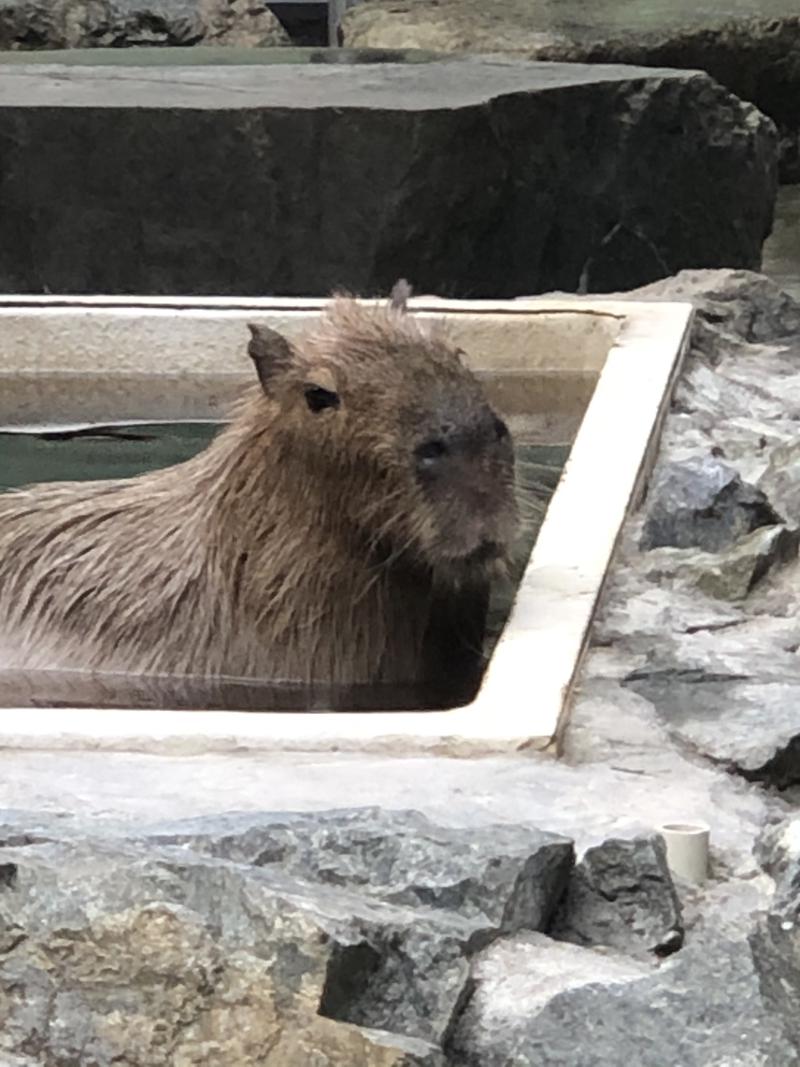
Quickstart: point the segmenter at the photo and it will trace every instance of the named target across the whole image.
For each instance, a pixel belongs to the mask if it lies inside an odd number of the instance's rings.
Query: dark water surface
[[[205,448],[221,427],[217,422],[188,422],[167,424],[160,423],[102,427],[97,426],[76,430],[51,430],[39,432],[0,432],[0,490],[49,481],[85,481],[131,477],[144,472],[166,467],[187,460]]]
[[[57,671],[20,672],[0,670],[0,706],[178,709],[303,711],[308,710],[418,710],[462,704],[472,696],[458,689],[457,683],[448,693],[424,691],[421,687],[371,686],[313,688],[236,678],[225,679],[177,678]],[[181,462],[204,449],[221,427],[217,422],[187,422],[114,425],[65,430],[0,431],[0,491],[48,481],[84,481],[128,477]],[[524,439],[517,442],[517,462],[525,520],[515,555],[512,580],[493,590],[485,652],[488,657],[507,619],[524,566],[533,546],[547,503],[558,482],[570,446],[525,443]]]

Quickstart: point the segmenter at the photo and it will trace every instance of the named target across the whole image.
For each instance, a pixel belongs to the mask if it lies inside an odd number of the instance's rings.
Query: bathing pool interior
[[[238,737],[255,747],[305,748],[391,745],[461,752],[556,745],[568,710],[570,690],[621,523],[641,494],[692,313],[688,305],[574,298],[503,301],[447,301],[423,297],[411,301],[413,313],[443,318],[514,435],[524,520],[511,581],[494,589],[485,652],[487,665],[478,692],[433,705],[420,692],[393,690],[314,692],[247,679],[147,679],[75,672],[23,672],[0,665],[0,735],[33,736],[49,729],[72,740],[174,737]],[[320,311],[321,301],[294,299],[6,297],[0,303],[0,491],[40,481],[126,477],[187,459],[207,445],[224,420],[229,404],[253,378],[246,351],[247,321],[262,321],[291,336],[307,328]]]

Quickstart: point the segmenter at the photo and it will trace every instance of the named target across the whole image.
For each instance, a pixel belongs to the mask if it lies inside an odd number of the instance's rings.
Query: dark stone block
[[[610,839],[587,851],[573,872],[550,937],[580,945],[610,947],[634,955],[668,956],[681,947],[683,940],[683,926],[680,904],[666,862],[665,847],[660,837],[653,835],[628,840]]]
[[[776,182],[776,137],[770,121],[701,74],[636,68],[546,64],[472,57],[412,64],[320,64],[190,68],[70,67],[68,72],[25,63],[0,66],[0,289],[10,292],[288,294],[323,294],[340,285],[365,293],[386,291],[400,275],[411,278],[417,290],[449,295],[506,297],[555,289],[608,291],[642,284],[687,266],[757,266],[771,222]]]

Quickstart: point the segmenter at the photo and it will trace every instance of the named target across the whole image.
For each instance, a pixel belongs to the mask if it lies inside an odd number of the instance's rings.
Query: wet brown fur
[[[201,454],[177,466],[124,480],[39,485],[0,495],[0,656],[3,666],[236,676],[339,683],[415,682],[435,674],[431,658],[447,658],[450,629],[466,620],[465,641],[474,646],[480,639],[488,576],[487,566],[470,558],[471,547],[488,537],[507,549],[515,523],[510,445],[468,450],[452,487],[439,486],[434,505],[414,473],[412,445],[428,436],[443,417],[466,426],[491,416],[481,389],[444,335],[427,331],[395,301],[372,310],[345,297],[335,298],[314,334],[292,345],[270,330],[254,328],[250,348],[262,382],[244,395],[231,422]],[[341,406],[311,413],[305,396],[309,388],[336,392]]]

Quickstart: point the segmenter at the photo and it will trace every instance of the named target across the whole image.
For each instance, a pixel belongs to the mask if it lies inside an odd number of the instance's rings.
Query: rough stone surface
[[[685,548],[694,546],[713,551],[728,547],[740,537],[760,527],[780,523],[780,518],[767,503],[765,493],[743,482],[735,469],[712,456],[702,456],[662,465],[648,490],[648,503],[641,544],[644,550],[665,546]]]
[[[490,947],[474,968],[475,989],[451,1042],[451,1058],[462,1067],[556,1067],[595,1067],[632,1062],[643,1067],[664,1067],[665,1063],[693,1067],[728,1064],[785,1067],[798,1062],[798,1052],[788,1039],[784,1019],[762,1002],[759,977],[748,945],[719,938],[683,950],[650,974],[614,957],[599,957],[591,950],[566,945],[550,946],[543,939],[528,935]]]
[[[799,903],[796,897],[791,906],[773,910],[758,918],[754,932],[749,936],[749,947],[756,965],[763,997],[783,1017],[785,1032],[795,1048],[800,1048],[800,1021],[797,1010],[797,1004],[800,997],[800,927],[797,920]]]
[[[364,293],[387,291],[400,275],[410,277],[417,289],[442,295],[505,297],[553,289],[606,291],[647,282],[687,266],[757,266],[771,224],[776,183],[776,141],[772,123],[701,74],[639,68],[529,63],[514,59],[470,57],[413,64],[203,67],[202,78],[196,68],[70,67],[68,73],[40,65],[0,64],[0,177],[6,209],[0,219],[0,289],[7,292],[285,294],[321,294],[342,286]]]
[[[732,547],[718,553],[667,548],[654,551],[647,561],[647,574],[652,580],[660,582],[672,579],[688,584],[713,597],[733,601],[741,600],[775,567],[779,567],[796,558],[798,551],[798,535],[780,524],[757,529]]]
[[[588,62],[619,62],[703,70],[740,97],[753,102],[776,122],[781,132],[783,173],[785,181],[800,181],[800,15],[792,0],[761,0],[756,6],[746,0],[711,0],[700,5],[681,0],[669,3],[642,2],[632,5],[613,0],[595,0],[589,4],[574,0],[505,0],[488,5],[477,0],[439,0],[434,6],[424,0],[370,0],[353,8],[345,19],[344,36],[349,46],[393,48],[427,47],[445,51],[507,52],[545,60]]]
[[[782,904],[790,903],[800,895],[800,816],[795,815],[789,818],[768,826],[756,842],[755,851],[761,865],[768,874],[775,880],[776,886],[775,903]]]
[[[147,838],[158,843],[180,845],[214,857],[264,868],[275,866],[294,877],[333,886],[357,887],[360,893],[402,906],[442,909],[505,931],[546,928],[571,861],[571,847],[547,833],[494,826],[489,833],[438,828],[417,812],[385,812],[375,808],[314,815],[296,814],[276,815],[267,820],[246,815],[177,824],[153,829]]]
[[[660,836],[650,835],[627,840],[610,839],[586,852],[573,872],[555,921],[549,932],[552,937],[584,946],[609,947],[634,955],[654,953],[658,956],[667,956],[681,948],[683,941],[683,925],[680,905],[666,862],[665,846]]]
[[[785,790],[800,781],[800,718],[796,712],[800,688],[800,596],[798,592],[797,525],[785,480],[776,492],[777,475],[796,440],[800,403],[800,306],[765,279],[743,272],[689,272],[638,291],[650,299],[689,298],[697,305],[699,322],[662,442],[661,459],[652,480],[656,487],[675,462],[709,463],[717,459],[760,488],[768,504],[787,518],[787,524],[760,528],[716,552],[669,548],[641,551],[643,519],[630,523],[604,606],[615,648],[631,651],[625,684],[650,702],[669,733],[689,750],[754,780]],[[692,619],[682,610],[688,599],[694,601]],[[719,601],[735,601],[738,607],[730,613]],[[696,589],[709,599],[697,598]]]
[[[768,682],[715,673],[707,666],[692,671],[681,667],[652,673],[638,672],[631,675],[631,683],[637,692],[655,704],[671,732],[694,750],[747,777],[782,789],[800,781],[800,724],[797,713],[800,685],[793,669],[786,681]]]
[[[767,466],[759,481],[759,488],[766,493],[788,525],[795,529],[800,528],[800,442],[795,441],[778,445],[771,452]]]
[[[794,815],[766,832],[757,843],[757,852],[763,865],[776,881],[776,892],[768,912],[759,916],[755,930],[749,935],[750,946],[758,967],[764,996],[785,1016],[787,1033],[800,1049],[800,1018],[796,1009],[800,992],[800,852],[800,817]]]
[[[8,944],[0,970],[1,1050],[31,1052],[35,1064],[147,1064],[258,1063],[304,1065],[321,1056],[321,1062],[433,1067],[441,1061],[435,1051],[418,1042],[400,1040],[336,1023],[314,1011],[329,949],[325,932],[313,921],[282,903],[281,914],[264,914],[262,937],[277,924],[285,934],[284,948],[269,956],[258,944],[245,947],[215,935],[207,918],[184,906],[156,901],[108,911],[79,883],[70,890],[95,908],[69,908],[60,926],[28,925],[15,908],[12,946]],[[236,914],[235,902],[217,897],[216,911]],[[256,910],[264,901],[254,894],[249,906]],[[125,870],[110,862],[108,867],[119,878]],[[13,889],[2,903],[13,907]],[[102,858],[89,854],[93,869]]]
[[[436,1064],[468,982],[470,957],[503,932],[545,927],[562,892],[573,857],[569,841],[529,829],[504,827],[469,833],[437,827],[415,813],[366,811],[331,812],[323,816],[232,816],[179,827],[154,827],[133,839],[118,835],[90,838],[53,823],[6,812],[0,867],[0,1050],[22,1054],[35,1045],[43,1063],[65,1063],[81,1055],[94,1064],[133,1063],[234,1063],[307,1064],[312,1053],[342,1064]]]
[[[389,903],[381,894],[433,886],[440,906],[449,879],[455,902],[486,900],[480,883],[514,894],[510,876],[496,877],[486,858],[494,840],[501,865],[545,849],[569,857],[569,844],[546,839],[522,819],[570,829],[589,849],[661,821],[700,816],[714,825],[715,878],[699,900],[686,902],[688,943],[694,943],[698,912],[715,932],[740,941],[752,926],[751,916],[770,896],[749,849],[770,805],[754,788],[682,758],[662,733],[646,702],[603,676],[594,654],[578,706],[568,762],[519,760],[371,759],[338,755],[271,759],[256,754],[162,759],[130,753],[1,753],[0,797],[26,799],[36,810],[0,812],[0,914],[0,930],[11,930],[8,956],[0,951],[0,1034],[49,1050],[62,1032],[69,1047],[99,1026],[112,1056],[119,1048],[101,1025],[112,1001],[141,1025],[125,1047],[131,1064],[228,1063],[308,1064],[312,1047],[334,1064],[441,1064],[433,1041],[386,1033],[387,1010],[409,1031],[423,1020],[445,1020],[456,986],[460,993],[445,1040],[448,1067],[466,1063],[450,1046],[474,981],[469,965],[491,937],[489,918],[461,918],[448,908]],[[652,973],[643,960],[544,940],[542,945],[578,953],[579,966],[536,950],[551,965],[540,991],[543,1002],[591,982],[612,993],[620,980]],[[175,941],[188,962],[173,994],[185,1007],[186,1037],[175,1036],[173,1011],[159,1007],[163,979],[151,972]],[[312,813],[344,795],[357,802],[417,801],[443,826],[426,825],[410,813]],[[211,959],[255,970],[259,992],[253,992],[246,977],[230,992],[225,971],[209,995],[195,993],[186,972],[194,962],[208,975]],[[129,911],[153,907],[180,912],[173,942],[140,918],[141,937],[128,936]],[[74,958],[97,960],[95,971],[50,967],[50,940],[77,929]],[[24,962],[28,1016],[19,1003],[5,1026],[2,963],[15,981]],[[259,1015],[254,1040],[275,1040],[274,1059],[239,1044],[250,1004]],[[745,1018],[757,1022],[766,1012],[746,983],[729,991]],[[707,1044],[727,1042],[731,1013],[709,1016]],[[147,1044],[150,1013],[170,1023],[156,1047]],[[559,1044],[577,1056],[586,1046],[581,1026]],[[369,1054],[344,1020],[368,1021]],[[684,1002],[699,1003],[704,973],[695,988],[686,977]],[[742,1054],[760,1048],[747,1021]],[[590,728],[590,758],[579,762],[580,739]],[[199,929],[208,939],[202,952],[188,940]],[[307,816],[286,816],[293,802],[307,806]],[[299,1047],[295,1061],[289,1057],[287,1029]],[[379,819],[385,818],[386,842],[374,838]],[[158,822],[166,810],[192,819]],[[659,1067],[684,1066],[665,1052]],[[53,984],[48,986],[34,970],[41,962]],[[65,990],[62,999],[41,997],[56,986]],[[485,991],[500,1011],[504,993]],[[302,974],[302,1002],[291,993]]]
[[[264,5],[251,3],[246,0],[0,0],[0,49],[47,49],[146,46],[185,46],[201,44],[251,46],[288,44],[288,38],[277,19]]]

